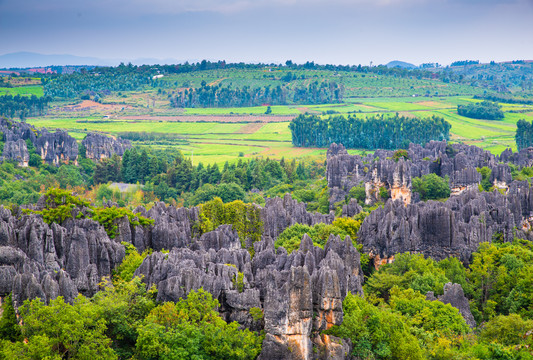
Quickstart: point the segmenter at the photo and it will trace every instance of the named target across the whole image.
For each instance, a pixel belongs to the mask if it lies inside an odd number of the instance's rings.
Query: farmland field
[[[28,96],[35,95],[39,97],[44,95],[43,89],[42,86],[34,85],[30,86],[25,86],[6,88],[8,87],[0,87],[0,96],[3,95],[14,95],[12,96],[19,95]]]
[[[499,153],[508,147],[515,149],[514,136],[517,121],[524,118],[533,119],[533,106],[530,113],[505,113],[505,118],[501,121],[495,121],[471,119],[458,115],[456,109],[457,104],[475,101],[468,97],[443,97],[426,99],[417,97],[404,98],[350,98],[347,103],[301,106],[272,106],[272,115],[264,115],[265,107],[220,109],[184,109],[182,115],[157,115],[153,113],[144,115],[118,115],[105,118],[106,109],[103,107],[93,114],[85,117],[44,117],[27,120],[33,125],[50,129],[61,128],[67,129],[77,140],[82,139],[86,132],[97,131],[117,136],[120,132],[147,132],[176,134],[182,140],[162,145],[145,142],[137,144],[143,146],[170,146],[179,149],[189,156],[193,155],[193,162],[218,163],[256,156],[276,158],[292,158],[325,154],[325,149],[295,148],[291,142],[291,134],[288,126],[291,118],[302,113],[331,114],[350,114],[360,117],[376,116],[380,114],[391,115],[396,112],[408,116],[428,117],[433,115],[443,117],[452,124],[451,141],[458,141],[483,147],[495,153]],[[516,109],[516,105],[504,105],[504,109]]]
[[[397,77],[378,74],[340,71],[291,69],[286,67],[266,66],[261,69],[222,69],[166,75],[156,81],[137,90],[108,92],[99,101],[55,98],[46,116],[28,118],[28,122],[38,127],[67,129],[77,140],[81,140],[87,132],[97,131],[115,136],[125,132],[138,132],[176,134],[176,138],[153,142],[136,142],[140,146],[172,147],[194,156],[194,162],[219,163],[257,156],[276,158],[291,158],[325,154],[325,149],[297,148],[292,145],[289,123],[296,115],[309,113],[322,116],[347,115],[360,117],[387,116],[397,113],[409,117],[443,116],[451,125],[451,141],[477,145],[498,154],[507,147],[516,148],[514,138],[517,121],[521,119],[533,120],[533,105],[501,104],[505,117],[500,121],[478,120],[457,115],[457,106],[479,101],[472,97],[483,92],[482,88],[462,83],[446,83],[437,79],[418,78],[411,76]],[[281,87],[288,91],[314,83],[319,84],[325,81],[334,82],[341,85],[345,92],[341,103],[269,105],[245,107],[172,107],[169,100],[179,92],[204,85],[225,88],[238,88]],[[0,93],[43,95],[46,91],[32,79],[28,85],[9,88],[0,88]]]

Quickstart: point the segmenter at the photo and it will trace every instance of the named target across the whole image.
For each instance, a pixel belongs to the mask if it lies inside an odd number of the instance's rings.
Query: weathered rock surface
[[[21,139],[15,141],[9,140],[5,142],[2,155],[3,158],[11,160],[16,161],[19,166],[27,167],[29,162],[29,153],[27,149],[27,145],[25,141]]]
[[[122,260],[125,254],[124,246],[114,241],[110,240],[102,226],[91,220],[67,220],[62,226],[55,224],[49,225],[43,222],[39,215],[23,215],[19,218],[12,216],[10,211],[0,206],[0,298],[12,292],[15,305],[20,306],[24,300],[38,297],[46,301],[62,296],[68,301],[72,301],[79,292],[90,297],[99,290],[98,284],[102,277],[110,276],[113,270]]]
[[[435,297],[433,292],[431,291],[426,294],[426,299],[431,301],[438,300],[445,304],[449,304],[454,307],[457,308],[467,324],[470,328],[474,328],[476,324],[475,320],[471,312],[469,302],[467,298],[465,297],[464,292],[460,284],[452,283],[446,283],[444,286],[444,293],[437,298]]]
[[[129,140],[119,139],[121,138],[115,139],[101,134],[93,133],[89,133],[82,142],[86,150],[86,158],[98,161],[111,157],[115,154],[121,157],[126,149],[131,149],[131,144]]]
[[[158,301],[176,301],[191,291],[202,288],[210,293],[221,302],[221,314],[229,321],[236,321],[249,328],[257,326],[250,314],[250,309],[255,306],[264,312],[264,328],[266,336],[263,345],[262,359],[310,359],[315,357],[313,345],[322,347],[322,354],[329,354],[327,358],[343,358],[346,347],[331,339],[320,337],[319,332],[342,322],[342,302],[348,291],[362,294],[362,274],[359,254],[348,237],[343,242],[337,237],[331,236],[325,249],[313,246],[311,239],[305,235],[299,249],[289,255],[282,247],[276,250],[269,237],[255,244],[255,256],[251,260],[249,253],[241,248],[237,233],[227,226],[221,226],[216,230],[203,236],[188,247],[174,248],[169,254],[155,253],[148,257],[135,273],[143,276],[148,285],[155,284],[158,289]],[[239,274],[242,274],[242,282],[239,286]]]
[[[444,294],[438,297],[438,301],[439,300],[446,304],[449,304],[458,309],[468,325],[472,328],[476,326],[476,323],[472,314],[470,308],[468,300],[464,295],[463,289],[460,284],[447,283],[444,287]]]
[[[363,243],[363,249],[379,259],[389,258],[398,252],[417,252],[438,259],[454,256],[466,263],[481,242],[490,242],[495,234],[502,234],[505,241],[512,241],[515,235],[524,238],[531,238],[531,234],[528,230],[528,220],[532,214],[533,193],[526,182],[512,182],[508,194],[504,195],[497,191],[480,193],[477,189],[466,191],[459,195],[451,198],[444,203],[431,201],[405,205],[401,202],[389,200],[385,205],[372,212],[364,221],[358,234]]]
[[[30,157],[25,141],[30,140],[34,146],[36,152],[46,163],[58,166],[65,163],[77,164],[78,156],[78,145],[75,139],[65,131],[58,129],[53,133],[45,129],[39,130],[33,126],[21,121],[11,120],[0,117],[0,133],[4,134],[1,140],[5,141],[4,150],[0,161],[7,160],[15,161],[21,166],[28,166],[29,157]],[[127,140],[118,139],[118,140],[99,134],[90,133],[82,142],[86,149],[86,154],[89,159],[98,160],[111,157],[114,154],[122,156],[125,150],[131,148],[131,143]]]
[[[77,164],[78,150],[78,145],[75,139],[69,135],[66,131],[57,128],[55,133],[49,133],[46,129],[42,129],[41,136],[36,139],[34,144],[37,152],[45,162],[58,166],[64,163],[72,163]]]
[[[327,215],[316,213],[311,213],[306,210],[306,204],[291,198],[290,194],[286,194],[282,199],[278,197],[267,199],[264,207],[261,211],[261,216],[264,226],[264,235],[276,239],[280,233],[288,227],[297,223],[311,226],[320,223],[330,224],[334,219],[334,214],[331,213]]]
[[[510,159],[514,162],[525,165],[533,162],[533,148],[529,153],[526,149],[517,154],[513,155],[511,150],[505,152],[499,159],[489,152],[477,147],[460,144],[448,144],[444,141],[440,142],[431,141],[423,147],[417,144],[410,144],[408,151],[408,159],[400,158],[397,162],[392,159],[394,151],[376,150],[373,154],[362,157],[358,155],[349,155],[342,145],[332,144],[327,154],[327,178],[330,191],[330,201],[332,205],[346,198],[351,188],[362,184],[365,188],[367,205],[379,201],[379,190],[383,187],[388,190],[390,197],[394,200],[402,200],[406,205],[417,199],[412,196],[412,178],[434,173],[442,177],[448,176],[453,195],[458,195],[464,191],[476,188],[481,180],[481,176],[476,169],[486,166],[492,170],[490,180],[497,188],[506,189],[512,180],[509,165],[497,163],[502,159]]]

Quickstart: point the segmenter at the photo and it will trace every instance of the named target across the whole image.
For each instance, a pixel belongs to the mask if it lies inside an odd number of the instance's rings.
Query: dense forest
[[[139,183],[145,185],[145,191],[153,192],[160,200],[182,199],[188,204],[194,205],[211,199],[216,196],[221,198],[226,202],[246,199],[246,192],[253,191],[265,191],[284,184],[315,179],[324,174],[324,164],[310,161],[292,161],[255,158],[250,160],[243,160],[230,164],[226,162],[222,168],[215,164],[205,166],[201,163],[193,167],[190,157],[186,158],[179,152],[174,152],[167,160],[158,152],[150,152],[136,148],[126,151],[122,159],[116,156],[97,163],[91,180],[94,185],[111,182]],[[314,194],[311,200],[315,200]]]
[[[443,119],[438,117],[424,118],[410,118],[398,114],[388,117],[382,115],[364,118],[359,118],[351,115],[347,117],[341,116],[331,116],[325,119],[315,115],[300,115],[291,121],[290,128],[292,135],[292,143],[299,147],[328,147],[333,143],[343,144],[346,148],[377,149],[392,149],[405,148],[410,143],[424,144],[431,140],[438,140],[449,139],[449,132],[451,125]]]
[[[108,95],[113,91],[129,91],[140,90],[143,86],[151,84],[153,70],[148,66],[135,67],[131,65],[126,66],[122,64],[117,67],[97,67],[92,70],[73,73],[74,74],[53,75],[41,78],[45,94],[53,98],[60,98],[73,99],[82,97],[93,96],[97,94],[104,95]]]
[[[171,105],[177,107],[238,107],[257,106],[265,104],[274,105],[285,105],[290,103],[299,104],[321,104],[342,102],[344,92],[343,87],[335,83],[323,82],[319,84],[315,81],[306,87],[300,87],[292,88],[278,86],[272,89],[268,86],[253,89],[248,87],[231,89],[230,87],[212,86],[204,86],[198,89],[189,89],[179,93],[176,97],[171,100]]]
[[[17,118],[24,119],[30,116],[40,116],[46,114],[48,107],[48,103],[53,100],[50,96],[38,97],[34,95],[30,96],[10,95],[4,95],[0,97],[0,116],[4,116],[8,118]]]
[[[206,108],[213,107],[241,107],[258,106],[266,104],[273,105],[285,105],[290,103],[299,104],[315,104],[338,103],[343,101],[344,87],[333,82],[320,82],[316,81],[311,83],[306,87],[298,87],[294,88],[278,86],[274,88],[267,86],[260,88],[251,88],[246,86],[241,89],[239,88],[223,87],[219,85],[209,86],[204,83],[202,87],[196,89],[192,88],[181,91],[175,97],[171,99],[171,106],[178,107],[202,107]]]
[[[517,128],[515,138],[518,150],[533,146],[533,122],[529,122],[525,120],[519,120],[517,123]]]
[[[458,105],[458,114],[466,117],[478,119],[495,120],[500,120],[504,118],[504,114],[500,106],[496,103],[489,101],[485,101],[478,103],[472,103],[465,105]]]

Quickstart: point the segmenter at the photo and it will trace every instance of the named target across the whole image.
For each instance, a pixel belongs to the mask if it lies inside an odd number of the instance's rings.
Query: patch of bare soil
[[[238,130],[233,133],[248,134],[252,134],[256,132],[265,125],[262,123],[250,123],[245,125]]]
[[[137,116],[117,116],[116,120],[124,120],[164,122],[207,122],[230,123],[262,123],[285,122],[291,121],[294,116],[268,115],[269,116],[256,115],[193,115],[171,116],[145,116],[141,115]]]

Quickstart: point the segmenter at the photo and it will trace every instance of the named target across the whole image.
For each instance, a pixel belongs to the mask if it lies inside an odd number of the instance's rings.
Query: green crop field
[[[292,158],[325,154],[325,149],[296,148],[291,144],[290,119],[301,114],[315,114],[320,116],[349,115],[363,118],[381,115],[388,116],[396,113],[409,117],[424,117],[437,116],[445,118],[452,126],[450,133],[452,141],[478,145],[495,153],[499,153],[508,147],[515,149],[514,135],[517,121],[521,119],[533,120],[533,105],[501,104],[505,117],[500,121],[481,120],[464,117],[457,114],[457,106],[482,101],[473,99],[473,95],[483,95],[483,87],[471,86],[469,82],[444,81],[427,77],[413,76],[394,76],[373,72],[336,71],[268,66],[257,68],[207,70],[165,75],[156,81],[132,91],[112,91],[102,95],[99,102],[89,100],[54,98],[47,115],[26,120],[33,125],[50,129],[65,128],[78,140],[82,140],[87,132],[96,131],[114,135],[125,132],[138,132],[175,134],[177,138],[148,142],[135,142],[140,146],[172,147],[194,156],[194,162],[219,163],[257,156],[277,158]],[[338,84],[345,91],[342,103],[316,104],[292,104],[292,98],[287,99],[288,105],[272,105],[270,114],[265,114],[268,106],[214,108],[180,108],[171,106],[171,100],[179,92],[203,86],[253,89],[265,87],[275,88],[280,87],[289,93],[296,88],[306,88],[313,83],[320,84],[326,82]],[[0,88],[0,93],[44,95],[40,84],[10,88]]]
[[[6,88],[8,87],[0,87],[0,96],[3,95],[11,95],[16,96],[14,95],[28,96],[35,95],[39,97],[43,96],[44,94],[42,86],[33,85],[31,86],[25,86]]]
[[[101,117],[109,110],[104,108],[80,117],[55,117],[56,113],[45,117],[28,119],[28,122],[38,127],[45,127],[49,129],[63,128],[68,130],[77,140],[81,140],[88,131],[97,131],[115,135],[122,132],[148,132],[176,134],[180,139],[166,141],[164,145],[160,143],[138,142],[140,146],[171,146],[180,150],[189,155],[194,154],[194,162],[219,163],[257,156],[276,158],[295,158],[304,156],[325,155],[325,149],[296,148],[292,146],[289,125],[290,117],[305,113],[313,113],[325,116],[339,114],[353,114],[358,117],[366,117],[378,115],[392,115],[396,112],[406,116],[428,117],[433,115],[445,118],[451,125],[451,140],[479,146],[498,154],[508,147],[516,149],[514,138],[516,123],[519,119],[533,120],[533,106],[503,104],[502,108],[505,112],[505,118],[500,121],[470,119],[457,114],[457,105],[477,101],[468,96],[440,97],[410,97],[390,97],[350,98],[346,103],[299,106],[291,105],[272,107],[272,122],[264,114],[266,107],[182,109],[180,115],[171,115],[155,112],[142,112],[133,119],[127,118],[126,114],[119,112],[117,116],[107,119]],[[232,115],[249,115],[239,118],[237,123]],[[524,111],[520,113],[508,112],[517,110]],[[287,116],[285,121],[279,115]]]

